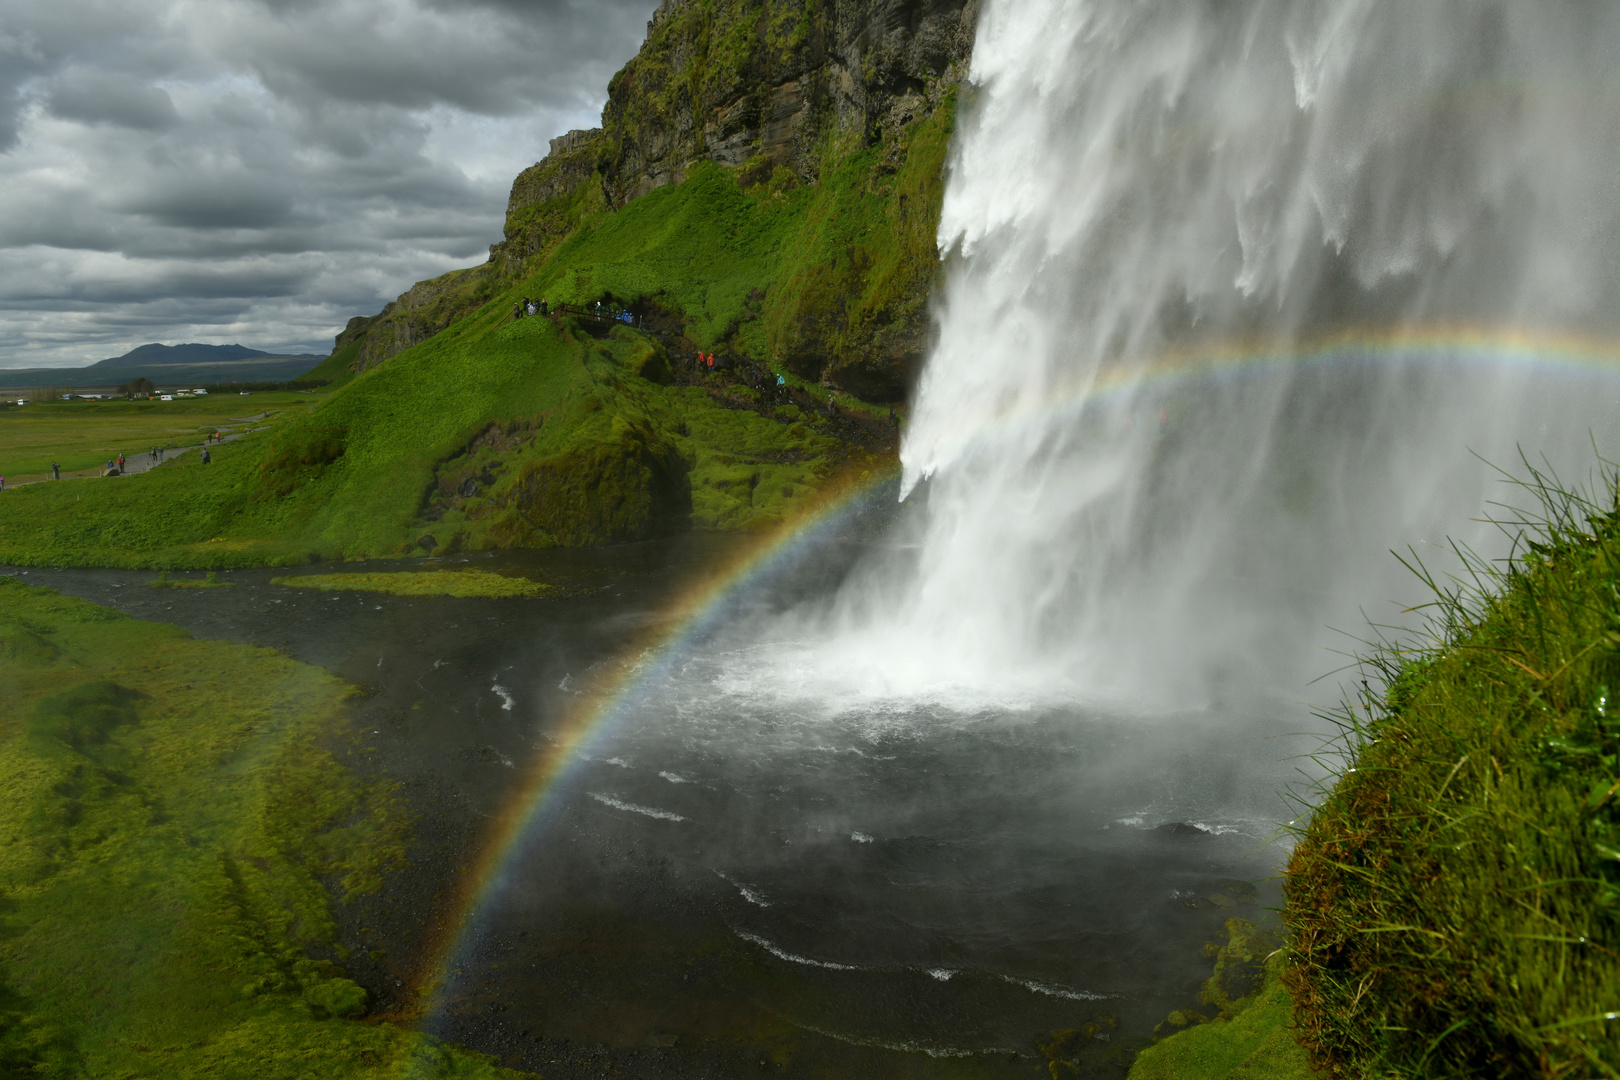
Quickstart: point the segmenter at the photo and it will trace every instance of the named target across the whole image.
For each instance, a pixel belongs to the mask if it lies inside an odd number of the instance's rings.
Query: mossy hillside
[[[1287,974],[1303,1036],[1321,1070],[1334,1077],[1613,1077],[1620,1071],[1620,728],[1612,696],[1620,683],[1620,510],[1612,493],[1600,505],[1536,483],[1545,521],[1508,567],[1467,560],[1468,589],[1441,590],[1433,649],[1383,652],[1372,661],[1390,687],[1383,697],[1369,691],[1342,715],[1349,766],[1315,811],[1289,862],[1286,917],[1294,933],[1294,952]]]
[[[356,373],[353,369],[361,347],[361,340],[357,337],[339,345],[326,359],[302,377],[312,382],[320,382],[324,384],[323,389],[329,393],[350,381]]]
[[[703,388],[665,386],[642,377],[659,347],[645,335],[622,328],[602,340],[567,322],[510,318],[497,304],[348,384],[313,408],[280,418],[269,429],[217,448],[211,466],[188,457],[134,478],[31,487],[7,493],[0,511],[0,562],[213,568],[408,554],[429,534],[436,550],[636,540],[688,528],[760,529],[790,517],[848,457],[847,448],[789,410],[785,420],[722,405]],[[478,486],[476,495],[460,494],[469,478]]]
[[[831,155],[819,182],[805,187],[783,168],[749,187],[750,170],[700,164],[680,186],[662,187],[609,214],[605,209],[582,220],[578,231],[539,266],[522,275],[513,293],[582,305],[606,296],[637,307],[655,305],[678,316],[688,338],[701,350],[723,348],[814,381],[826,376],[836,385],[878,401],[902,397],[915,358],[908,343],[918,335],[939,260],[935,244],[943,187],[943,164],[954,122],[954,105],[949,101],[932,116],[909,127],[896,144]]]
[[[672,316],[694,348],[724,349],[813,381],[824,379],[872,400],[897,400],[905,394],[926,317],[925,304],[940,263],[935,242],[943,191],[943,168],[955,117],[954,96],[948,95],[939,109],[880,143],[860,149],[860,140],[830,139],[817,183],[805,185],[783,166],[762,171],[759,161],[732,170],[710,162],[695,166],[681,185],[658,188],[616,210],[607,205],[599,184],[587,182],[544,201],[516,206],[506,221],[507,245],[535,253],[485,309],[503,315],[523,296],[582,306],[607,297],[643,310],[653,306]],[[345,334],[338,351],[348,367],[362,344]],[[336,353],[318,372],[339,363]]]
[[[4,932],[0,945],[0,1058],[11,1075],[163,1077],[452,1076],[515,1075],[391,1025],[353,1022],[367,1007],[367,992],[344,976],[334,910],[348,898],[374,890],[403,857],[410,824],[390,782],[357,774],[333,750],[347,745],[346,684],[268,650],[194,640],[178,628],[145,622],[0,576],[0,847]]]

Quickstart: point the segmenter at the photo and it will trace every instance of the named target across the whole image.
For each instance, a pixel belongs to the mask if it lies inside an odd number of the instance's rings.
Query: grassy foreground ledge
[[[1287,978],[1301,1039],[1319,1070],[1331,1077],[1614,1077],[1620,1074],[1620,699],[1620,486],[1612,473],[1602,503],[1560,490],[1533,475],[1527,489],[1541,504],[1514,560],[1502,566],[1467,557],[1467,586],[1436,589],[1435,647],[1414,652],[1387,649],[1372,660],[1388,681],[1386,695],[1365,691],[1342,718],[1350,765],[1316,810],[1287,867],[1285,916],[1294,934]]]
[[[366,990],[344,976],[334,910],[348,897],[367,893],[402,859],[411,824],[390,783],[357,775],[329,750],[346,736],[346,683],[270,650],[195,640],[177,627],[145,622],[0,575],[0,1028],[0,1075],[68,1077],[517,1077],[481,1058],[386,1023],[358,1022],[368,1007]]]

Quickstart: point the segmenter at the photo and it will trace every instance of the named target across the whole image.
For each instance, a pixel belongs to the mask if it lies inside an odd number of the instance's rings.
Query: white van
[[[207,390],[202,388],[198,388],[193,391],[194,394],[202,396],[207,396]]]
[[[160,395],[160,400],[165,402],[169,402],[174,400],[174,396],[171,394]]]

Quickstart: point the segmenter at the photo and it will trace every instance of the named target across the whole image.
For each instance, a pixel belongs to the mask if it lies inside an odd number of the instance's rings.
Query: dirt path
[[[241,426],[221,429],[222,436],[217,442],[196,444],[178,447],[163,447],[161,460],[152,459],[149,449],[126,454],[122,476],[134,476],[149,471],[186,454],[211,446],[235,440],[257,429],[251,426],[269,417],[270,413],[266,411],[258,416],[233,419],[233,423]],[[5,489],[52,482],[49,474],[29,474],[27,478],[5,479]],[[105,466],[63,473],[62,481],[104,477]]]

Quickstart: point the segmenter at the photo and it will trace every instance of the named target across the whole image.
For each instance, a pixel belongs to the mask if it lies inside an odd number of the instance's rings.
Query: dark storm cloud
[[[608,79],[637,48],[656,0],[60,0],[47,4],[0,0],[0,255],[0,333],[11,346],[0,366],[78,363],[152,340],[239,340],[255,346],[324,349],[350,315],[373,313],[414,281],[479,261],[500,232],[506,194],[514,174],[544,154],[546,140],[571,127],[595,124]]]
[[[45,99],[46,108],[57,117],[95,124],[109,124],[133,128],[155,130],[168,127],[180,121],[168,92],[129,78],[92,74],[62,80],[52,87]]]

